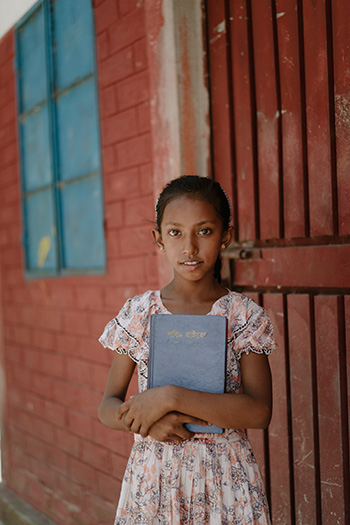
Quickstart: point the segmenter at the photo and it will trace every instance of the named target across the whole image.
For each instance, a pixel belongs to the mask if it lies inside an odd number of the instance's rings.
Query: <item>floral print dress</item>
[[[165,443],[136,435],[124,476],[116,517],[115,524],[170,525],[270,524],[268,506],[260,472],[245,431],[240,429],[227,429],[221,434],[196,433],[192,439],[181,442]],[[236,292],[229,292],[214,303],[208,315],[222,315],[228,318],[226,392],[241,393],[240,357],[243,352],[271,353],[275,346],[272,325],[266,311],[250,299]],[[106,347],[121,353],[128,354],[138,365],[138,384],[140,393],[147,388],[147,379],[149,348],[149,326],[151,314],[166,313],[171,314],[162,303],[159,291],[149,291],[127,301],[116,317],[108,323],[99,341]]]

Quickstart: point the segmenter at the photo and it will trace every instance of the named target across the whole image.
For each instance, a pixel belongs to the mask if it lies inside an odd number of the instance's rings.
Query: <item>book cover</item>
[[[201,315],[161,314],[152,314],[150,322],[150,344],[148,388],[171,384],[195,390],[216,393],[225,393],[226,357],[227,327],[227,319],[223,316]],[[207,426],[191,424],[185,424],[191,432],[220,433],[224,430],[216,425]]]

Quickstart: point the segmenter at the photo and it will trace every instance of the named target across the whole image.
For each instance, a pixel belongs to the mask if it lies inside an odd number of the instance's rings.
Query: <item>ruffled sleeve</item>
[[[121,354],[128,354],[136,363],[145,362],[145,346],[147,346],[149,337],[149,318],[150,314],[149,301],[149,297],[147,293],[140,296],[136,296],[132,299],[128,299],[115,318],[108,322],[101,336],[100,335],[99,341],[105,348],[109,348]]]
[[[243,310],[235,321],[235,326],[233,327],[231,340],[234,352],[239,359],[243,352],[247,354],[251,351],[259,354],[264,353],[268,355],[277,347],[273,332],[273,326],[266,310],[247,297],[244,297],[243,306]]]

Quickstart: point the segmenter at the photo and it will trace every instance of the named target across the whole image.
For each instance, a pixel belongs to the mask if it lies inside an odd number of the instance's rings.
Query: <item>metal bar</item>
[[[58,181],[56,183],[56,187],[60,189],[62,189],[68,185],[71,184],[92,178],[98,176],[99,176],[100,172],[98,171],[94,171],[89,173],[81,175],[80,175],[76,177],[64,180]]]
[[[61,90],[55,90],[52,95],[55,100],[56,100],[63,95],[69,92],[74,88],[80,85],[86,81],[94,78],[94,72],[92,72],[78,79],[77,79],[72,83],[68,86]]]

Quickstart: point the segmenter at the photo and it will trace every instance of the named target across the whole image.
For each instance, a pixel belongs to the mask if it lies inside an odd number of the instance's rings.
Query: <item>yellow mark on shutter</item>
[[[49,253],[51,245],[51,241],[50,236],[44,236],[41,240],[39,244],[38,253],[38,265],[40,268],[43,267],[46,261],[48,253]]]

